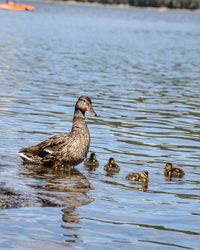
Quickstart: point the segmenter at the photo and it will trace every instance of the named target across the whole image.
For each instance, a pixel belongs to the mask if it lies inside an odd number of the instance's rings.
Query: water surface
[[[65,4],[49,4],[35,3],[37,8],[36,12],[20,12],[0,11],[0,136],[1,140],[0,153],[0,182],[2,186],[21,194],[25,202],[18,208],[0,210],[0,245],[1,249],[81,249],[198,249],[200,244],[200,214],[199,210],[200,196],[200,170],[199,166],[200,152],[199,130],[200,126],[200,66],[200,15],[194,12],[182,11],[171,11],[163,12],[134,8],[97,7]],[[70,130],[74,106],[78,97],[83,94],[92,97],[94,109],[101,117],[87,117],[91,135],[90,152],[96,152],[100,165],[96,171],[90,172],[81,164],[77,167],[77,177],[69,177],[65,172],[46,171],[24,167],[16,154],[18,149],[37,143],[54,134]],[[126,181],[124,177],[128,172],[147,170],[151,174],[147,193],[139,191],[140,185]],[[184,179],[168,181],[162,175],[164,162],[171,162],[183,168],[186,173]],[[114,157],[121,167],[120,174],[106,177],[103,168],[109,157]],[[85,185],[82,189],[77,186],[78,181],[84,181]],[[77,192],[71,189],[77,187]]]

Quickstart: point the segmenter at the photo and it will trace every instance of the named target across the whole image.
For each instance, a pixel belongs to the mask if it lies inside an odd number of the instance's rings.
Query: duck
[[[148,183],[149,179],[149,172],[147,171],[143,171],[142,173],[138,173],[132,172],[128,174],[125,178],[128,180],[137,181],[144,183]]]
[[[164,176],[167,177],[171,178],[173,177],[178,178],[182,178],[185,174],[183,170],[179,168],[174,168],[172,164],[173,163],[166,163],[164,167]]]
[[[70,168],[74,167],[82,162],[86,157],[89,149],[90,143],[90,135],[88,127],[85,118],[85,113],[87,112],[94,116],[97,116],[93,108],[91,99],[87,96],[80,96],[76,102],[74,112],[72,125],[70,133],[64,133],[59,135],[55,135],[47,139],[36,145],[29,147],[20,149],[18,153],[24,163],[34,164],[52,167],[56,167],[60,166]]]
[[[92,169],[98,167],[99,166],[99,162],[96,157],[96,155],[93,151],[90,155],[90,157],[85,159],[84,162],[83,162],[85,166],[91,169],[92,167]]]
[[[115,160],[112,156],[110,159],[109,157],[108,163],[104,166],[104,170],[109,173],[118,173],[120,170],[120,168],[118,164],[116,164]]]

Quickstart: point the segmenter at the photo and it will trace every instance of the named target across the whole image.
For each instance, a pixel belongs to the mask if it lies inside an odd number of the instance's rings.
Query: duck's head
[[[171,163],[166,163],[164,167],[164,170],[167,171],[171,171],[173,167]]]
[[[143,171],[141,174],[141,178],[148,179],[149,173],[148,171]]]
[[[92,104],[92,103],[91,99],[87,96],[80,96],[78,100],[75,107],[75,111],[80,110],[84,116],[85,112],[91,113],[89,114],[96,116],[97,116],[97,115],[93,109]]]
[[[109,158],[108,163],[108,164],[113,165],[111,164],[115,164],[115,159],[113,158]]]
[[[94,152],[90,154],[90,158],[88,159],[92,162],[95,162],[96,160],[96,154]]]

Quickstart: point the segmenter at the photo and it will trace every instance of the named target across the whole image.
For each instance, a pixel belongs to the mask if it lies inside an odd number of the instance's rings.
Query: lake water
[[[38,10],[34,12],[22,12],[0,11],[0,18],[0,155],[0,185],[20,194],[18,208],[0,209],[0,249],[36,250],[53,249],[132,249],[136,250],[151,249],[199,249],[200,243],[200,28],[200,13],[184,11],[162,11],[146,9],[47,3],[34,3]],[[16,153],[20,148],[32,145],[52,135],[70,130],[75,102],[80,95],[87,95],[92,98],[94,109],[101,116],[97,117],[87,116],[91,137],[90,152],[95,151],[101,166],[91,173],[81,163],[77,168],[77,175],[69,176],[63,172],[28,168],[22,165]],[[150,179],[147,192],[141,192],[139,184],[125,180],[125,176],[132,171],[138,172],[143,170],[149,171]],[[179,166],[187,173],[183,179],[166,180],[163,175],[163,167],[166,162],[172,162],[175,166]],[[103,168],[109,157],[114,157],[122,169],[120,173],[113,176],[106,176]],[[81,190],[79,180],[85,182]]]

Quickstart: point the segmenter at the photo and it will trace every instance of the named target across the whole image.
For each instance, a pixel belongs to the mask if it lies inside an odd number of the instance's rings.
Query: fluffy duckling
[[[135,173],[133,172],[128,174],[125,178],[128,180],[143,182],[147,182],[149,181],[148,176],[149,176],[149,172],[148,171],[144,171],[141,173]]]
[[[84,165],[89,168],[95,168],[99,166],[99,162],[96,157],[96,155],[93,151],[90,155],[90,157],[84,160]]]
[[[118,173],[120,170],[120,168],[116,163],[114,158],[109,158],[108,163],[104,166],[104,170],[110,173]]]
[[[173,177],[178,178],[180,178],[184,176],[185,174],[183,170],[179,168],[174,168],[172,164],[170,163],[166,163],[164,167],[164,176],[171,178]]]

